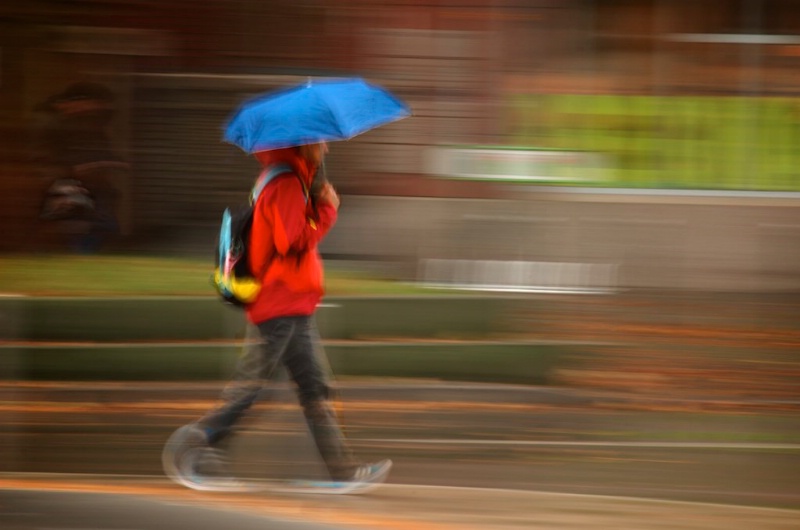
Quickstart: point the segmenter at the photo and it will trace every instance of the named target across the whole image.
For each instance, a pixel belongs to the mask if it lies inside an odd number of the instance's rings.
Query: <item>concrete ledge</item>
[[[42,341],[147,341],[170,340],[207,340],[243,337],[245,333],[245,319],[242,311],[224,304],[214,297],[50,298],[35,298],[20,297],[0,299],[0,339]],[[326,298],[317,315],[320,332],[325,339],[349,339],[371,337],[429,337],[433,338],[484,337],[502,326],[502,313],[511,303],[516,303],[513,298],[478,296],[410,296],[402,297],[346,297]]]
[[[553,370],[557,365],[581,351],[579,345],[538,342],[493,342],[475,341],[456,343],[356,343],[345,345],[327,345],[326,350],[335,373],[340,375],[421,378],[457,381],[529,384],[543,385],[552,383]]]
[[[424,378],[460,381],[528,384],[551,384],[554,368],[589,351],[595,351],[608,345],[598,344],[532,341],[503,342],[489,341],[455,342],[375,342],[325,341],[325,349],[335,375],[405,378]],[[0,371],[0,378],[26,380],[190,381],[195,380],[224,380],[230,377],[242,346],[234,343],[222,344],[193,343],[189,344],[154,343],[150,344],[85,344],[7,345],[0,347],[4,370]]]
[[[121,381],[142,380],[155,381],[172,380],[179,381],[223,379],[229,376],[241,347],[231,345],[171,344],[66,344],[58,345],[48,344],[44,345],[14,345],[0,347],[4,370],[0,371],[0,376],[6,379],[27,380],[100,380]]]
[[[317,321],[322,337],[329,339],[353,339],[399,337],[432,338],[482,338],[494,332],[501,331],[504,326],[503,319],[504,313],[520,303],[522,299],[511,297],[473,296],[456,295],[452,296],[431,296],[359,297],[335,297],[327,298],[317,314]]]
[[[112,380],[173,381],[229,379],[242,344],[246,325],[242,311],[225,305],[213,297],[63,298],[18,298],[0,299],[0,380]],[[506,383],[545,384],[550,381],[554,365],[573,355],[588,351],[584,345],[515,341],[492,341],[487,338],[500,334],[509,323],[508,313],[530,308],[532,300],[513,296],[452,296],[328,297],[317,312],[318,324],[334,374],[345,376],[406,377]]]
[[[237,328],[241,327],[241,314],[210,297],[133,297],[127,298],[31,297],[0,300],[0,315],[3,321],[13,322],[13,326],[2,326],[2,338],[9,339],[40,341],[112,341],[135,340],[208,340],[232,336]]]

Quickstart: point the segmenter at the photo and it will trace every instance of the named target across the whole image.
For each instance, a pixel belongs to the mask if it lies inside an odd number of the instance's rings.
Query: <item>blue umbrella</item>
[[[237,146],[249,153],[327,141],[346,140],[374,128],[406,117],[411,114],[409,107],[383,88],[370,84],[359,78],[351,79],[316,81],[266,94],[245,102],[236,112],[225,127],[224,140]]]

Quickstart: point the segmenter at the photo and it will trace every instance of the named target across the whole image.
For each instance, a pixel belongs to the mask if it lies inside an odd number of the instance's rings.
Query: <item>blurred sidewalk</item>
[[[157,478],[63,475],[0,475],[0,489],[38,493],[44,499],[48,495],[40,492],[69,492],[87,494],[93,507],[90,515],[73,503],[59,502],[38,503],[38,514],[27,513],[29,519],[35,516],[60,525],[77,518],[88,519],[97,527],[116,524],[115,516],[143,499],[158,501],[158,509],[141,509],[126,516],[126,524],[172,525],[182,527],[208,509],[223,510],[232,522],[240,514],[270,517],[271,529],[298,528],[289,522],[307,521],[305,528],[318,528],[313,524],[324,524],[326,528],[389,530],[517,530],[521,529],[566,530],[589,528],[612,528],[617,530],[666,529],[697,530],[787,530],[797,528],[800,511],[600,496],[467,488],[387,485],[366,496],[287,495],[264,492],[247,494],[231,493],[203,493],[184,489]],[[28,528],[20,524],[25,518],[14,512],[15,528]],[[195,506],[197,511],[177,510]],[[163,503],[176,508],[165,511]],[[286,527],[274,519],[287,521]],[[192,528],[205,528],[201,522]]]

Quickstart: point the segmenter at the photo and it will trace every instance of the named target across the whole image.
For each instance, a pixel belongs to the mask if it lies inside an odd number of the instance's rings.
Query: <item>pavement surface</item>
[[[200,493],[172,484],[160,473],[160,447],[175,427],[192,420],[214,405],[221,383],[5,383],[0,386],[0,464],[0,529],[62,529],[255,528],[294,529],[353,528],[444,530],[551,528],[800,529],[800,423],[795,404],[629,394],[552,388],[411,381],[341,381],[340,408],[354,450],[364,459],[391,458],[396,462],[388,484],[364,496],[291,495],[266,489],[250,493]],[[268,402],[256,409],[231,448],[235,470],[243,477],[266,484],[281,478],[314,478],[323,473],[289,388],[277,384]]]
[[[793,510],[644,499],[638,498],[476,488],[463,488],[388,484],[366,496],[325,496],[260,493],[203,493],[179,488],[158,477],[92,476],[88,475],[7,475],[0,476],[0,501],[4,509],[0,519],[0,527],[12,529],[134,529],[191,528],[198,530],[225,528],[272,528],[277,530],[372,529],[412,530],[545,529],[610,528],[619,529],[740,529],[785,530],[798,528],[800,512]]]

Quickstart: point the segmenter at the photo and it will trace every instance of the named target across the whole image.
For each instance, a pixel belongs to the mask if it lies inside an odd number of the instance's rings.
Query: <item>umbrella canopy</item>
[[[237,146],[249,153],[327,141],[346,140],[374,128],[406,117],[411,114],[409,107],[383,88],[370,84],[359,78],[341,80],[311,81],[302,85],[266,94],[245,102],[236,112],[225,127],[224,140]]]

